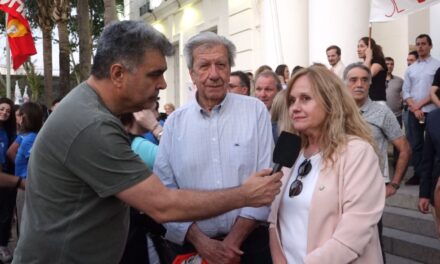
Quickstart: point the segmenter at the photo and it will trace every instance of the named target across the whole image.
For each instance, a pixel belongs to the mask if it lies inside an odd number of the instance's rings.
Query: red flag
[[[29,24],[27,20],[24,15],[24,5],[23,1],[17,0],[0,0],[0,9],[7,13],[8,13],[7,29],[8,39],[11,51],[13,63],[13,69],[16,70],[28,59],[28,57],[37,53],[36,51]]]

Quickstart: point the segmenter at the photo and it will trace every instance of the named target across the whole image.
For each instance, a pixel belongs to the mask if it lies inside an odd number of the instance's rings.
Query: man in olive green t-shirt
[[[205,218],[245,206],[260,206],[270,204],[279,191],[281,174],[277,173],[270,177],[261,177],[270,174],[270,169],[253,174],[242,186],[221,191],[201,192],[167,189],[130,149],[129,139],[117,117],[121,114],[146,109],[156,101],[159,91],[167,87],[163,75],[167,67],[165,57],[172,54],[174,48],[162,34],[141,22],[123,21],[108,26],[103,32],[98,44],[91,76],[67,95],[47,121],[37,138],[30,156],[25,205],[20,236],[12,263],[119,263],[126,240],[128,224],[128,204],[148,214],[158,222],[193,220]],[[152,131],[159,135],[161,131]]]

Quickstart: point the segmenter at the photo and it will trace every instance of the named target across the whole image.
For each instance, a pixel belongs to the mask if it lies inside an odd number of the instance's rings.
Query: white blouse
[[[279,211],[279,218],[280,238],[288,263],[304,263],[304,257],[306,256],[307,248],[307,233],[308,227],[309,209],[313,192],[319,175],[321,164],[321,153],[318,153],[309,158],[313,169],[302,179],[303,187],[301,192],[298,196],[289,197],[289,190],[292,183],[297,178],[299,165],[305,160],[305,158],[302,152],[294,165],[291,176],[281,199]]]

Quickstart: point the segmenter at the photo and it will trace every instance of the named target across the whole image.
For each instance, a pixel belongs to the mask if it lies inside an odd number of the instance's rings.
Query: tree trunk
[[[70,8],[69,1],[65,0],[54,0],[54,6],[53,19],[56,23],[58,28],[59,44],[59,63],[60,75],[59,81],[60,95],[65,96],[70,90],[70,47],[68,27],[68,20],[70,12]]]
[[[115,0],[104,0],[104,24],[105,26],[109,24],[110,22],[119,20],[118,19],[117,16],[116,8],[116,4]]]
[[[79,43],[80,77],[82,82],[87,79],[90,73],[91,67],[91,59],[92,55],[91,42],[91,38],[89,20],[89,7],[88,0],[78,0],[77,6],[78,18],[78,29]]]
[[[41,28],[43,36],[43,50],[44,72],[44,91],[46,104],[48,105],[52,102],[53,96],[53,83],[52,70],[53,72],[52,63],[52,35],[51,35],[53,27],[52,15],[53,7],[53,2],[50,0],[40,0],[36,1],[38,9],[37,15],[39,27]]]
[[[59,61],[60,75],[59,81],[60,95],[65,96],[70,90],[70,50],[69,35],[67,25],[67,20],[62,20],[56,25],[58,26],[59,44]]]
[[[46,105],[50,105],[53,99],[53,92],[52,61],[52,44],[51,27],[44,27],[43,29],[42,27],[43,39],[43,46],[44,68],[44,73],[45,101]]]

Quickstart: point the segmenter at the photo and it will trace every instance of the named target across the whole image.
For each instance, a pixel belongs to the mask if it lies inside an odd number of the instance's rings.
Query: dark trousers
[[[386,257],[384,249],[383,240],[383,235],[382,237],[383,229],[382,216],[380,220],[378,223],[378,228],[380,244],[383,260],[383,263],[386,264]]]
[[[244,253],[241,257],[241,264],[268,264],[272,263],[269,245],[269,235],[267,226],[262,226],[257,228],[249,235],[240,248]],[[168,241],[170,254],[174,255],[169,258],[174,259],[176,255],[189,253],[197,251],[190,243],[186,243],[182,246],[173,243]]]
[[[146,234],[150,236],[157,251],[159,255],[160,261],[162,263],[166,263],[168,262],[161,258],[163,249],[162,248],[163,245],[161,236],[166,232],[163,226],[155,222],[152,218],[145,214],[144,214],[133,208],[130,208],[130,224],[128,236],[124,253],[122,258],[119,264],[149,264],[149,260]]]
[[[399,155],[399,153],[398,149],[394,146],[393,147],[393,166],[395,169]],[[402,116],[396,116],[396,118],[401,128],[402,128]]]
[[[7,246],[9,239],[11,235],[11,229],[14,209],[15,207],[16,194],[16,190],[11,188],[0,188],[0,246]]]
[[[423,152],[424,138],[425,124],[420,124],[419,120],[415,116],[410,110],[408,116],[408,126],[407,137],[412,149],[412,162],[411,162],[414,167],[414,175],[420,178],[420,165],[422,160]],[[427,116],[427,113],[424,114]]]

